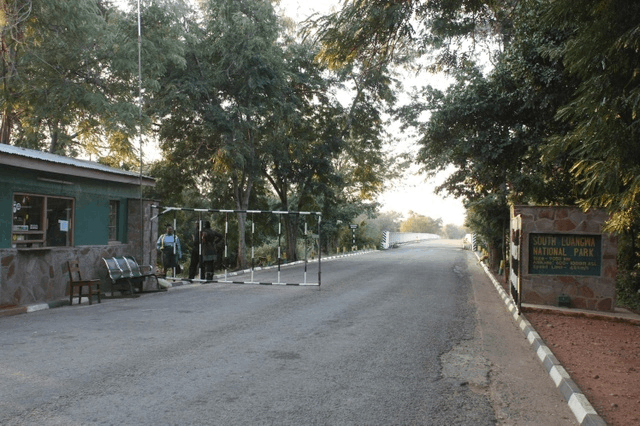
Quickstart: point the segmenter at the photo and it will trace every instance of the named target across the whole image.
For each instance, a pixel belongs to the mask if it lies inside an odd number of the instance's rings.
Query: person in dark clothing
[[[202,260],[206,274],[205,279],[209,280],[213,279],[214,267],[215,262],[217,259],[217,249],[223,239],[223,235],[215,230],[211,229],[210,222],[206,221],[204,224],[204,228],[201,234],[202,246]]]
[[[204,279],[204,268],[200,261],[200,247],[201,243],[200,232],[201,221],[195,221],[195,230],[193,234],[193,247],[191,253],[191,257],[189,271],[189,279],[194,279],[198,271],[198,267],[200,266],[200,279]]]

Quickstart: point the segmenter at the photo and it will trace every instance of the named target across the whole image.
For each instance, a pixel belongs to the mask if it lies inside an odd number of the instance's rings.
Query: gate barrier
[[[320,286],[321,282],[321,245],[320,236],[321,212],[289,211],[240,210],[211,209],[195,208],[173,207],[164,207],[164,210],[151,218],[152,221],[162,215],[174,211],[173,228],[177,229],[176,211],[198,212],[201,216],[202,213],[225,213],[224,250],[224,259],[228,259],[228,213],[245,214],[251,214],[251,281],[228,281],[228,262],[224,262],[225,270],[224,279],[220,280],[216,279],[210,280],[195,279],[192,281],[214,282],[240,284],[281,285],[310,286]],[[286,215],[317,216],[318,272],[318,279],[317,283],[307,282],[307,266],[308,264],[306,243],[307,239],[305,238],[304,281],[300,283],[285,283],[281,282],[280,277],[282,259],[281,255],[280,240],[282,232],[282,215]],[[278,235],[277,282],[254,282],[255,259],[254,255],[253,236],[255,232],[255,223],[253,219],[254,214],[275,214],[279,216]],[[307,221],[305,223],[304,235],[308,235]],[[160,209],[160,206],[153,205],[150,207]]]

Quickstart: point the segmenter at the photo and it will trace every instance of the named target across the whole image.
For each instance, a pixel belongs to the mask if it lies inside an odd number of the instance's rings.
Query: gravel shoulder
[[[569,312],[556,312],[540,309],[530,309],[524,314],[551,350],[581,389],[601,417],[611,426],[624,426],[640,423],[640,324],[629,321]]]

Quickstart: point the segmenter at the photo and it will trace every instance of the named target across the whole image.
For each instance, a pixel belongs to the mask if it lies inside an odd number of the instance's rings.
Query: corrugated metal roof
[[[49,162],[65,166],[71,166],[91,170],[134,177],[139,177],[139,173],[128,171],[107,166],[96,162],[63,156],[41,151],[35,150],[4,144],[0,144],[0,153],[19,156],[26,158]],[[147,176],[143,176],[148,179],[154,179]]]

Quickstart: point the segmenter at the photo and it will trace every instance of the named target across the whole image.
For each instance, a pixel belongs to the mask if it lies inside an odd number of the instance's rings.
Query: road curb
[[[27,313],[27,307],[25,306],[14,306],[16,307],[12,307],[1,309],[0,312],[0,317],[3,317],[16,315],[20,314]]]
[[[606,426],[606,422],[599,416],[591,404],[583,393],[541,338],[529,321],[518,313],[517,307],[512,299],[504,290],[501,284],[497,281],[484,263],[479,262],[482,266],[488,276],[502,299],[505,303],[507,309],[512,315],[516,323],[523,333],[556,387],[562,395],[581,426]],[[478,252],[473,252],[479,260]]]

